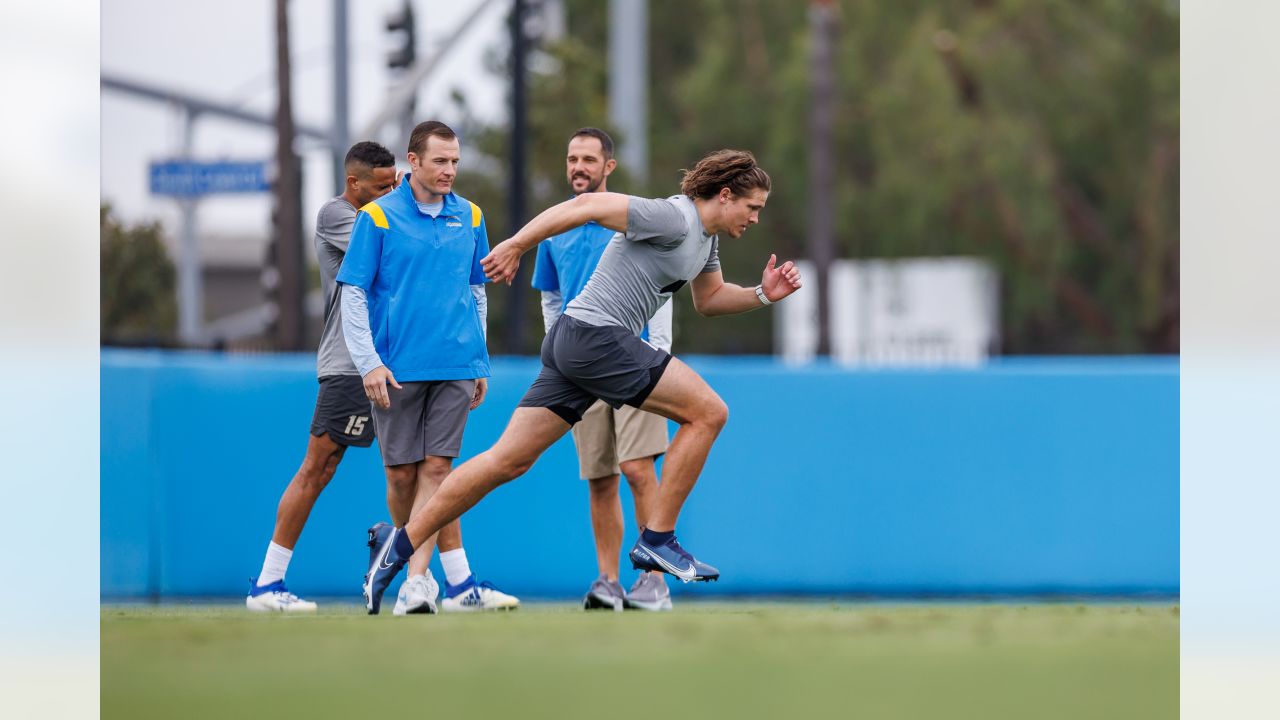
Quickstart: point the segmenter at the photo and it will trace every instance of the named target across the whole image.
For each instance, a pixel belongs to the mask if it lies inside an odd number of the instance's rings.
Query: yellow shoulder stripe
[[[374,222],[376,226],[385,229],[389,229],[389,225],[383,210],[376,202],[371,202],[359,209],[369,215]]]
[[[479,227],[483,218],[481,210],[477,205],[469,201],[468,201],[471,206],[472,216],[472,227]]]

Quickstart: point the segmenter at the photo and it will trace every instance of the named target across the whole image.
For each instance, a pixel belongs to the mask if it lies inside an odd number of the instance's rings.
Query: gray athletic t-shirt
[[[717,238],[705,232],[692,199],[682,194],[664,199],[629,198],[626,232],[614,235],[581,293],[568,304],[564,313],[586,323],[597,326],[615,325],[624,327],[639,335],[645,324],[672,293],[701,273],[720,269]]]
[[[336,298],[336,278],[347,250],[358,210],[341,195],[328,201],[322,206],[317,218],[314,243],[321,276],[321,285],[326,307],[325,323],[317,353],[317,376],[359,375],[347,348],[343,334],[340,305]]]

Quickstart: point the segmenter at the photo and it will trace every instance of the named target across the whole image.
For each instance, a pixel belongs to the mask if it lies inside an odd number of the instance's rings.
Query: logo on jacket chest
[[[403,250],[412,253],[417,248],[421,249],[425,247],[437,250],[454,248],[460,250],[466,247],[466,253],[470,253],[470,243],[471,237],[461,222],[456,219],[448,219],[440,218],[446,222],[415,228],[415,232],[398,234],[403,238],[401,245]]]
[[[438,217],[432,228],[431,241],[435,248],[439,248],[445,245],[463,241],[463,225],[460,217],[449,215],[443,215]]]

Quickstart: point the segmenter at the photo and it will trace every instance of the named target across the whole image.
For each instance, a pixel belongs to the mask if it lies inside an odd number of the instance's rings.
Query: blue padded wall
[[[1008,359],[974,370],[855,371],[823,364],[792,368],[768,358],[686,358],[727,401],[731,417],[679,522],[681,542],[723,571],[723,581],[695,593],[1171,593],[1179,589],[1179,374],[1177,358],[1086,358]],[[316,387],[312,355],[245,356],[103,349],[102,358],[101,587],[107,599],[239,594],[260,567],[279,496],[305,452]],[[581,594],[596,573],[584,484],[568,437],[553,447],[527,475],[499,489],[464,517],[462,536],[476,572],[518,595],[555,597]],[[376,449],[352,449],[318,503],[296,549],[288,580],[298,593],[358,597],[367,525],[386,516],[383,476]],[[534,358],[496,358],[489,399],[470,417],[462,458],[491,446],[539,368]]]

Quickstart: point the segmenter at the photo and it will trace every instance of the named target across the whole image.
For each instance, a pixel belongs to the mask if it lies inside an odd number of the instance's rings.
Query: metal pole
[[[648,100],[647,96],[648,76],[648,0],[609,0],[609,89],[608,108],[610,121],[621,133],[618,155],[622,165],[637,184],[636,192],[647,192],[648,172]]]
[[[525,0],[513,0],[510,21],[512,64],[511,110],[512,114],[511,161],[508,190],[510,227],[509,236],[513,236],[524,225],[526,210],[526,102],[526,64],[527,42],[524,30],[526,5]],[[523,270],[530,263],[524,262],[512,283],[506,311],[506,352],[519,353],[524,351],[525,329],[526,323],[521,321],[524,291]]]
[[[811,38],[810,74],[812,85],[809,148],[810,189],[809,193],[811,226],[808,241],[810,258],[814,264],[817,277],[818,341],[817,354],[822,357],[831,355],[830,268],[834,260],[834,172],[833,159],[835,155],[833,136],[834,94],[835,88],[833,64],[834,30],[835,15],[831,0],[813,0],[809,10]]]
[[[164,103],[172,103],[204,116],[212,116],[263,127],[275,127],[275,114],[266,115],[248,111],[241,108],[174,90],[132,80],[128,80],[104,72],[101,77],[101,86],[103,90],[109,90]],[[327,143],[331,142],[333,137],[332,129],[328,128],[323,129],[295,123],[295,132],[298,136],[311,138]]]
[[[291,71],[288,32],[288,0],[276,0],[277,60],[278,103],[277,108],[277,176],[274,189],[277,215],[276,244],[279,278],[277,297],[278,308],[276,341],[278,350],[303,350],[304,346],[302,228],[301,223],[301,166],[293,146],[295,134],[291,107]]]
[[[194,198],[183,198],[178,201],[181,217],[179,274],[178,279],[179,307],[179,337],[182,344],[188,346],[201,344],[203,320],[202,260],[200,256],[196,222],[198,201]],[[191,160],[194,153],[194,125],[197,112],[185,107],[182,114],[182,141],[180,154],[182,159]]]
[[[416,119],[416,102],[420,85],[405,100],[401,122],[401,131],[398,136],[399,141],[407,146],[408,140],[417,124]],[[414,40],[416,32],[416,16],[413,3],[409,0],[404,0],[403,13],[409,24],[409,48],[413,54],[412,62],[416,65],[417,57],[416,40]],[[399,72],[401,80],[410,76],[412,72],[413,64]]]
[[[345,153],[350,143],[349,116],[349,64],[348,41],[348,0],[333,0],[334,26],[334,61],[333,130],[332,149],[335,185],[335,195],[344,193],[346,173],[344,166]]]

